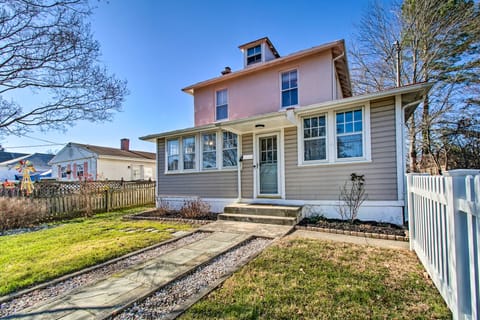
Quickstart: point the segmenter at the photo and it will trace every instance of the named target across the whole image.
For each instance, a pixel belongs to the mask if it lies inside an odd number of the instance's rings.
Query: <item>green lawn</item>
[[[196,304],[184,315],[181,319],[451,319],[451,314],[414,254],[405,250],[392,250],[348,244],[311,240],[283,240],[279,244],[272,246],[230,278],[218,289]]]
[[[122,216],[147,209],[145,208],[133,209],[97,215],[89,219],[81,218],[62,222],[49,229],[17,235],[5,236],[0,237],[0,296],[75,271],[82,269],[148,246],[170,239],[173,232],[180,230],[189,230],[192,226],[151,221],[123,221]],[[159,230],[159,232],[148,232],[149,228]]]

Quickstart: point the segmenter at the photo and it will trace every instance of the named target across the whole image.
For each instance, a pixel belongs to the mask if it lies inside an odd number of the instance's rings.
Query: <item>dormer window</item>
[[[273,45],[267,37],[266,37],[238,46],[242,51],[244,55],[244,67],[254,66],[254,65],[266,62],[280,57],[277,51]]]
[[[257,46],[250,48],[247,49],[247,65],[249,65],[260,62],[262,61],[261,46],[262,45],[257,45]]]

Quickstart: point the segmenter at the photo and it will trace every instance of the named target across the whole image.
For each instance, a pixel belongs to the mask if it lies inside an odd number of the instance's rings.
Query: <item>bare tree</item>
[[[478,107],[478,94],[477,105],[469,102],[475,99],[475,90],[468,90],[479,85],[478,74],[480,63],[479,47],[480,37],[479,5],[467,0],[448,1],[444,0],[406,0],[401,4],[396,4],[387,9],[379,2],[374,2],[359,28],[355,49],[351,52],[354,68],[352,72],[357,93],[369,90],[379,90],[394,86],[394,68],[391,50],[394,41],[398,40],[402,49],[401,78],[402,85],[428,81],[435,84],[422,103],[422,109],[409,119],[410,161],[410,171],[417,171],[417,152],[421,152],[420,168],[425,170],[434,166],[437,172],[441,169],[438,154],[445,154],[445,149],[441,142],[442,129],[446,119],[458,118],[461,114],[469,109]],[[368,61],[362,52],[368,52]],[[365,72],[365,66],[372,70]],[[417,150],[417,140],[421,147]]]
[[[125,97],[128,93],[126,86],[126,81],[120,80],[109,74],[99,61],[100,49],[99,43],[93,39],[89,23],[85,22],[93,10],[87,0],[0,0],[0,135],[21,134],[33,128],[42,130],[63,129],[79,120],[98,121],[111,120],[113,113],[120,110]],[[37,91],[45,101],[39,101],[33,106],[23,106],[13,98],[30,94]]]

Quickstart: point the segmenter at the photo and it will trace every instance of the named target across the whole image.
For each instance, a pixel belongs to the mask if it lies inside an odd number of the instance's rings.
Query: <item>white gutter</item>
[[[336,99],[338,98],[336,94],[336,75],[335,62],[339,59],[344,57],[345,55],[345,51],[343,51],[342,54],[333,59],[332,60],[332,100]]]

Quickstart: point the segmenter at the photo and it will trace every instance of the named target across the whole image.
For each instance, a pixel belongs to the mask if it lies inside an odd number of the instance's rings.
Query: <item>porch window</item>
[[[363,157],[363,123],[362,108],[344,112],[336,112],[336,126],[337,158],[339,159]]]
[[[229,90],[225,89],[216,92],[216,121],[227,119],[228,119],[228,91]]]
[[[247,65],[250,65],[256,63],[261,62],[262,58],[261,53],[261,45],[256,45],[258,46],[252,47],[247,49]]]
[[[297,70],[290,70],[292,71],[283,72],[281,75],[281,93],[282,107],[286,107],[296,105],[298,104],[298,91]]]
[[[183,146],[183,169],[186,170],[191,170],[195,169],[195,137],[193,136],[191,137],[184,137],[182,142]]]
[[[179,155],[180,151],[179,146],[179,142],[178,138],[173,140],[168,140],[167,143],[167,161],[168,171],[175,171],[179,170]]]
[[[303,119],[303,123],[304,161],[326,160],[326,118],[324,114],[320,116],[316,116]]]
[[[222,155],[223,161],[223,167],[233,167],[237,166],[237,154],[238,142],[237,135],[233,133],[224,131],[223,134],[223,151]]]
[[[207,169],[215,168],[217,167],[216,162],[216,133],[209,133],[205,134],[202,134],[202,168]]]

